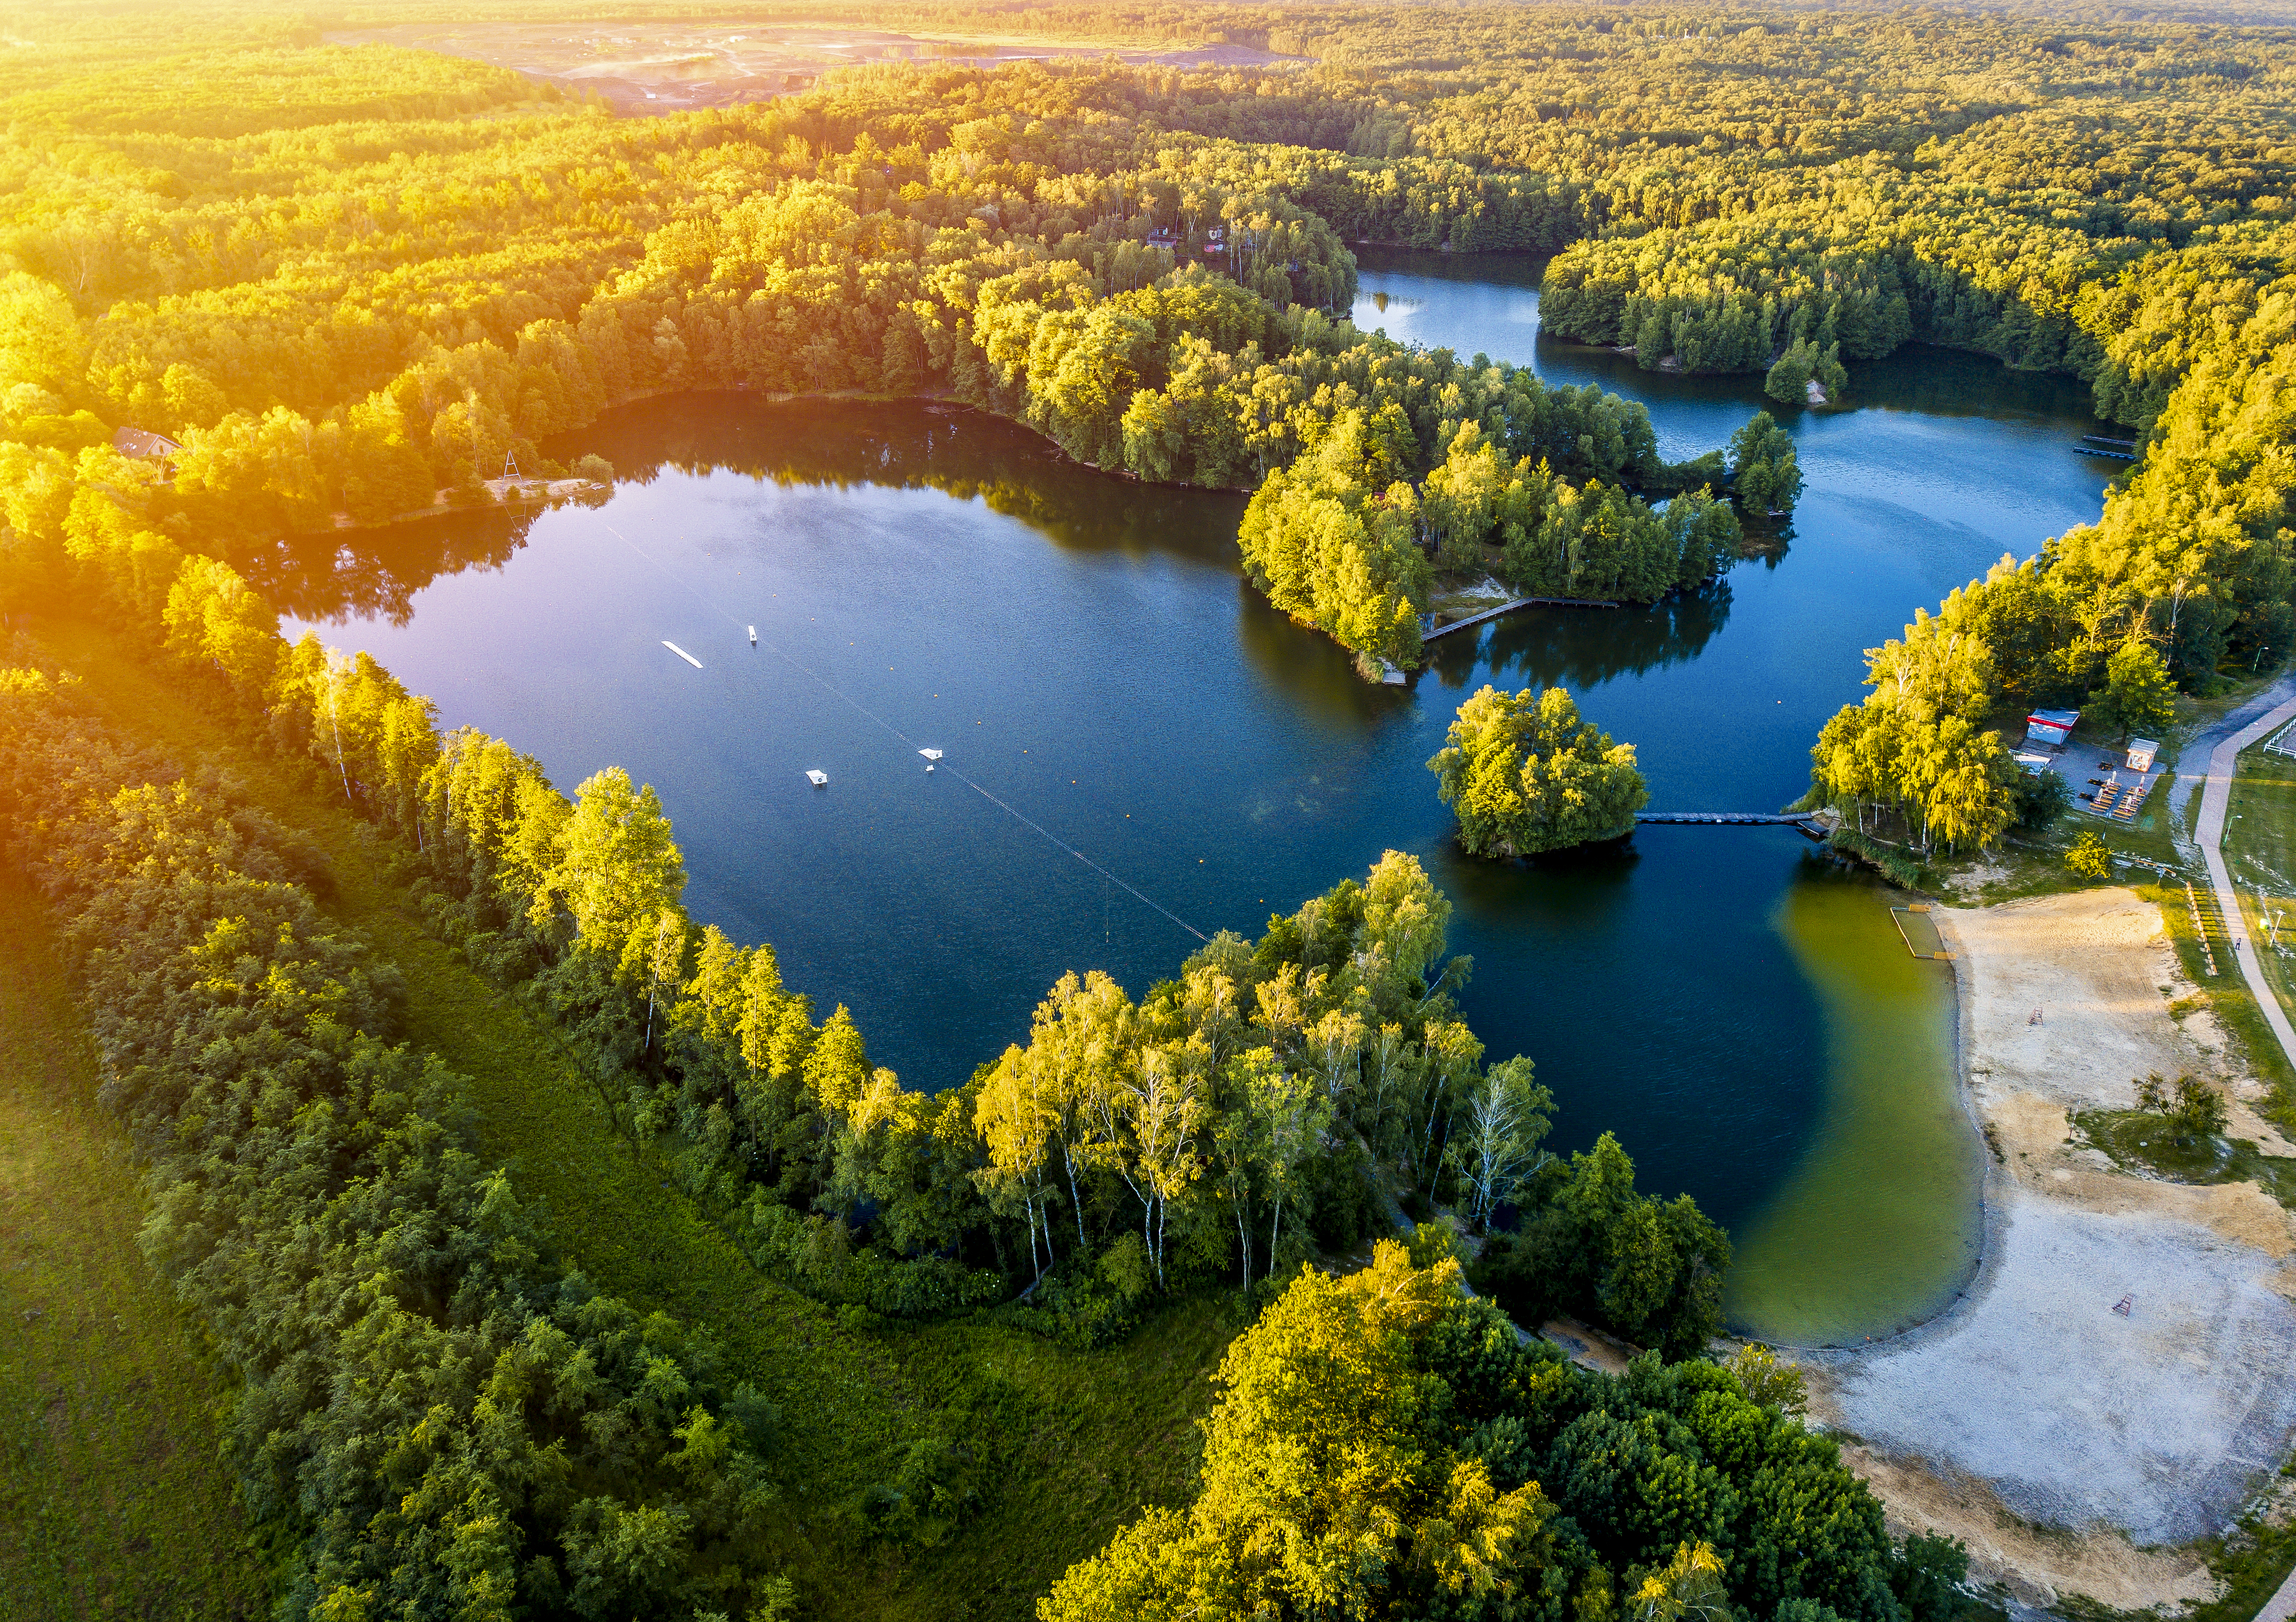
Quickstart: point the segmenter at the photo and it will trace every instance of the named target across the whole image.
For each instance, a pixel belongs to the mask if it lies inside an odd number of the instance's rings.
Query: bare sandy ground
[[[2224,1527],[2284,1453],[2296,1422],[2296,1232],[2284,1208],[2251,1184],[2196,1189],[2128,1176],[2071,1139],[2069,1110],[2130,1107],[2136,1080],[2150,1072],[2210,1077],[2234,1100],[2234,1132],[2273,1154],[2296,1153],[2244,1106],[2256,1085],[2232,1066],[2206,1013],[2171,1016],[2171,1002],[2189,995],[2153,906],[2118,888],[1939,914],[1956,954],[1968,1094],[1991,1147],[1985,1260],[1972,1292],[1940,1320],[1889,1343],[1854,1352],[1810,1356],[1814,1413],[1853,1441],[1844,1455],[1876,1487],[1899,1525],[1962,1536],[1979,1573],[2039,1605],[2078,1591],[2124,1610],[2205,1597],[2211,1585],[2197,1559],[2172,1547]]]

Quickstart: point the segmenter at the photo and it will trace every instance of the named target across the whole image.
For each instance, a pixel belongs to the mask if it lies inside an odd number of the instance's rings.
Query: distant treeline
[[[1283,135],[1340,137],[1326,101],[1244,76],[922,68],[864,75],[800,99],[685,119],[618,121],[505,73],[418,53],[313,49],[285,37],[230,53],[155,127],[142,122],[130,45],[94,29],[71,41],[86,72],[74,96],[54,94],[55,60],[4,101],[30,182],[0,221],[13,269],[0,283],[0,455],[12,592],[60,590],[65,561],[97,552],[163,583],[169,549],[217,553],[225,538],[378,521],[447,500],[472,505],[512,458],[529,476],[562,471],[538,447],[618,403],[691,387],[949,395],[1029,423],[1085,463],[1158,480],[1248,488],[1309,454],[1353,411],[1380,428],[1382,496],[1436,471],[1471,429],[1564,480],[1642,483],[1659,495],[1723,477],[1710,463],[1668,477],[1640,409],[1594,390],[1549,390],[1512,368],[1416,351],[1349,325],[1356,269],[1341,234],[1492,247],[1556,244],[1588,223],[1569,190],[1446,159],[1355,155],[1267,144]],[[1431,551],[1462,567],[1495,566],[1436,505],[1438,534],[1406,500],[1388,521],[1292,547],[1279,604],[1372,659],[1415,665]],[[1582,590],[1654,596],[1675,584],[1671,565],[1611,566],[1600,546]],[[60,143],[119,143],[100,209],[53,160]],[[123,422],[180,438],[169,479],[107,443]],[[247,112],[258,86],[276,118]]]

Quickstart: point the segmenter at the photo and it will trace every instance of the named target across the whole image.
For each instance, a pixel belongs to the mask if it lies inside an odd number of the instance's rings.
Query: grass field
[[[96,1103],[94,1060],[62,979],[37,896],[0,872],[0,1617],[57,1622],[105,1617],[215,1622],[268,1614],[269,1579],[240,1526],[230,1471],[217,1456],[219,1372],[201,1356],[195,1327],[144,1263],[135,1241],[143,1210],[127,1135]]]
[[[1077,1354],[1021,1331],[970,1323],[858,1326],[760,1274],[652,1161],[616,1134],[596,1094],[546,1022],[475,974],[463,957],[424,932],[390,874],[389,843],[328,799],[319,779],[261,753],[92,624],[59,620],[37,627],[42,640],[111,723],[184,760],[213,761],[242,777],[257,803],[317,843],[332,867],[322,902],[401,967],[407,982],[406,1036],[470,1077],[487,1158],[508,1165],[521,1196],[543,1201],[562,1252],[606,1290],[712,1329],[730,1377],[752,1380],[782,1408],[783,1444],[775,1464],[788,1490],[775,1550],[817,1615],[832,1618],[1027,1617],[1050,1582],[1147,1503],[1185,1500],[1196,1456],[1195,1421],[1210,1406],[1210,1372],[1241,1321],[1224,1299],[1185,1301],[1152,1318],[1120,1347]],[[980,1516],[938,1550],[866,1546],[848,1509],[868,1486],[892,1475],[912,1443],[938,1437],[971,1454],[987,1490]]]
[[[2285,1009],[2296,1013],[2296,759],[2266,751],[2259,745],[2243,752],[2229,799],[2224,847],[2228,869],[2240,897],[2258,961]]]

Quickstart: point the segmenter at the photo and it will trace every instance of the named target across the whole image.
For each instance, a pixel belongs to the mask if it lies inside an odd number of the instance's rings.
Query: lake
[[[775,946],[792,986],[854,1012],[877,1061],[919,1086],[948,1085],[1026,1035],[1030,1010],[1063,970],[1103,967],[1138,995],[1218,927],[1248,933],[1394,848],[1416,854],[1456,904],[1451,947],[1476,960],[1464,1008],[1493,1058],[1527,1053],[1557,1098],[1556,1149],[1617,1131],[1651,1192],[1688,1192],[1740,1241],[1729,1312],[1744,1329],[1795,1344],[1879,1333],[1932,1309],[1964,1280],[1976,1238],[1977,1151],[1954,1094],[1949,971],[1906,954],[1878,884],[1842,873],[1789,828],[1648,828],[1620,846],[1511,867],[1459,857],[1426,766],[1460,700],[1483,684],[1568,685],[1590,719],[1637,747],[1656,809],[1774,810],[1802,792],[1816,727],[1860,691],[1861,653],[1997,558],[2095,517],[2111,465],[2082,455],[2086,390],[1957,353],[1911,348],[1853,371],[1847,410],[1784,412],[1809,484],[1791,530],[1710,592],[1636,610],[1532,610],[1445,641],[1410,687],[1365,685],[1341,649],[1271,610],[1237,573],[1238,496],[1140,487],[1075,466],[1025,430],[954,407],[693,395],[621,409],[557,454],[598,450],[620,474],[604,505],[406,524],[275,560],[262,581],[293,624],[372,652],[442,710],[537,753],[562,789],[611,763],[660,790],[687,857],[695,918]],[[1757,381],[1644,374],[1627,357],[1537,338],[1536,264],[1366,257],[1357,320],[1405,340],[1532,364],[1550,382],[1596,382],[1647,403],[1669,458],[1717,446],[1764,401]],[[927,774],[918,748],[945,749],[949,769]]]

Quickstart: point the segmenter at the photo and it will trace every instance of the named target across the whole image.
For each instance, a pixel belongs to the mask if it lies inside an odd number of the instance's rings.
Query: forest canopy
[[[1460,704],[1444,746],[1426,765],[1437,775],[1439,797],[1456,814],[1460,845],[1472,855],[1491,857],[1525,856],[1625,835],[1649,799],[1631,744],[1617,744],[1591,723],[1583,721],[1570,695],[1561,686],[1506,695],[1488,684]]]
[[[1357,245],[1545,253],[1546,333],[1626,349],[1652,371],[1759,375],[1785,415],[1904,342],[1946,344],[2081,379],[2136,457],[2097,520],[1992,570],[1867,656],[1869,695],[1827,725],[1813,796],[1931,844],[1987,845],[2015,813],[2000,717],[2095,692],[2123,724],[2290,649],[2296,160],[2286,34],[2208,20],[1810,9],[1065,5],[1027,16],[1056,38],[1234,46],[1232,66],[884,61],[755,104],[649,119],[474,61],[340,44],[286,7],[93,8],[40,1],[12,8],[0,86],[0,605],[9,627],[67,603],[137,631],[184,687],[381,831],[424,925],[477,972],[555,1020],[614,1129],[652,1155],[754,1266],[864,1323],[976,1316],[1087,1349],[1123,1335],[1160,1300],[1229,1283],[1262,1318],[1230,1354],[1193,1502],[1152,1510],[1059,1586],[1046,1615],[1177,1614],[1200,1596],[1414,1614],[1603,1617],[1717,1593],[1757,1622],[1933,1622],[1952,1551],[1890,1540],[1830,1446],[1706,1358],[1729,1241],[1692,1204],[1644,1194],[1615,1139],[1562,1160],[1530,1056],[1491,1057],[1460,1015],[1443,895],[1399,853],[1132,992],[1089,971],[1054,983],[1025,1035],[947,1093],[923,1095],[871,1061],[863,1032],[783,985],[772,949],[694,923],[667,807],[612,767],[563,794],[514,742],[455,727],[370,659],[283,641],[248,561],[277,539],[495,500],[578,455],[578,432],[614,405],[694,389],[946,397],[1011,418],[1111,477],[1250,489],[1238,560],[1259,590],[1377,666],[1414,666],[1439,572],[1603,602],[1693,595],[1801,486],[1790,428],[1761,414],[1730,445],[1670,463],[1632,402],[1353,327]],[[220,776],[143,754],[79,709],[63,674],[20,644],[0,676],[0,830],[55,907],[153,1198],[151,1251],[236,1376],[226,1439],[250,1516],[279,1540],[289,1615],[782,1617],[793,1599],[758,1528],[784,1526],[771,1407],[718,1372],[709,1332],[600,1295],[474,1143],[461,1078],[403,1037],[398,975],[327,917],[308,858]],[[1618,829],[1640,800],[1630,757],[1548,695],[1483,693],[1439,764],[1464,831],[1501,855]],[[1431,1249],[1336,1280],[1302,1265],[1393,1229],[1387,1197],[1443,1206],[1487,1241],[1476,1276],[1507,1307],[1595,1318],[1655,1351],[1612,1381],[1529,1346]],[[836,1513],[892,1549],[947,1539],[996,1488],[963,1446],[928,1437]],[[898,4],[871,13],[890,29],[1009,33],[1007,8]],[[1325,1561],[1356,1525],[1376,1527],[1363,1565]],[[402,8],[353,4],[329,20],[390,22]],[[1381,1473],[1333,1470],[1375,1442]]]
[[[856,69],[790,97],[660,119],[619,119],[554,84],[423,52],[330,45],[298,16],[234,10],[186,30],[146,13],[29,8],[26,46],[0,61],[10,184],[0,211],[0,458],[11,590],[56,588],[85,561],[162,591],[178,553],[228,556],[237,539],[488,499],[511,455],[529,475],[560,471],[543,448],[615,402],[691,387],[947,395],[1029,422],[1080,460],[1142,478],[1259,488],[1246,565],[1278,604],[1380,665],[1414,666],[1435,569],[1483,570],[1538,594],[1642,601],[1704,580],[1734,553],[1728,511],[1648,498],[1736,480],[1753,512],[1792,506],[1790,446],[1755,433],[1726,472],[1665,469],[1637,407],[1473,358],[1412,350],[1349,326],[1354,242],[1561,251],[1545,278],[1546,331],[1633,348],[1645,366],[1761,373],[1783,397],[1910,340],[1954,344],[2088,380],[2101,411],[2161,450],[2111,501],[2095,538],[2059,546],[2108,643],[2179,579],[2193,602],[2165,652],[2178,680],[2286,650],[2285,481],[2269,423],[2181,440],[2171,425],[2256,392],[2284,321],[2290,71],[2270,33],[2175,24],[1898,13],[1855,26],[1839,15],[1173,7],[1114,17],[1083,7],[1031,12],[1052,37],[1225,42],[1282,57],[1258,67],[1186,70],[1075,58],[988,69],[927,58]],[[106,444],[125,425],[180,439],[168,479]],[[876,12],[888,26],[956,31],[982,20],[961,5]]]

